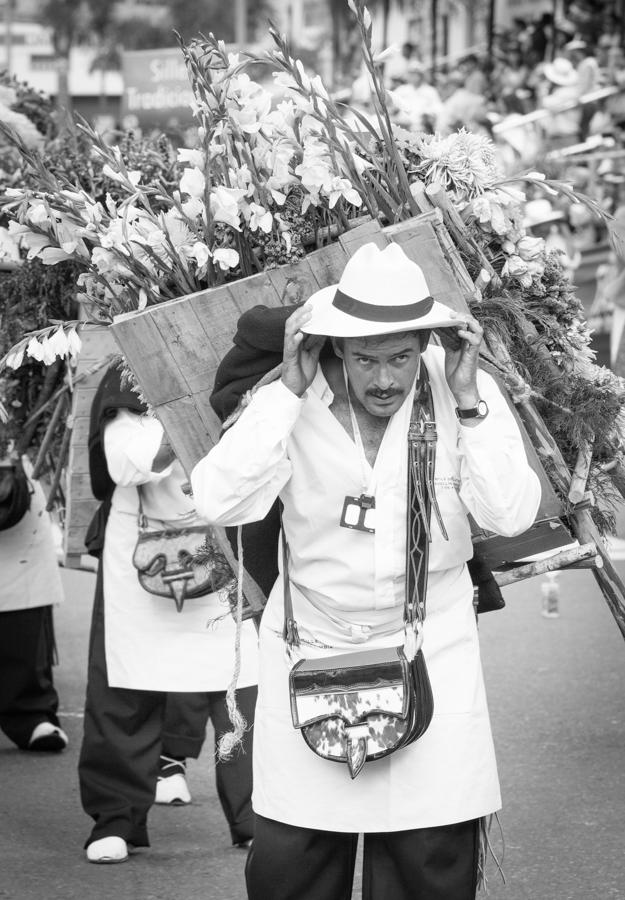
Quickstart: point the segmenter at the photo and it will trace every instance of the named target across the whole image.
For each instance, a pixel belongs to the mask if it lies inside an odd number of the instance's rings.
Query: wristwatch
[[[488,415],[489,409],[487,403],[483,400],[479,400],[476,406],[465,409],[456,408],[456,414],[458,419],[462,420],[475,418],[479,419],[483,419]]]

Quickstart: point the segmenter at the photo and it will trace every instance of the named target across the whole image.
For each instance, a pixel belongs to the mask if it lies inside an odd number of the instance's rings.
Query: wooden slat
[[[132,317],[110,326],[118,346],[130,365],[150,402],[155,406],[178,399],[187,393],[187,385],[180,371],[177,357],[174,352],[176,348],[168,348],[153,318],[154,310],[150,309],[136,317]],[[158,316],[159,320],[168,313],[161,312]]]
[[[92,385],[86,385],[80,383],[76,385],[73,394],[73,404],[72,411],[74,418],[85,417],[89,417],[92,403],[97,389],[97,383]],[[101,370],[95,377],[96,382],[100,381],[104,374],[105,370]]]
[[[156,412],[166,432],[174,450],[188,476],[193,467],[208,451],[214,443],[198,412],[194,397],[187,396],[169,403],[160,405]]]
[[[79,444],[70,444],[70,450],[68,468],[73,474],[88,474],[89,470],[88,459],[88,449],[87,444],[77,445]]]
[[[112,334],[108,326],[102,325],[83,325],[80,331],[81,349],[78,359],[78,373],[89,367],[89,361],[94,362],[103,358],[110,353],[115,352],[116,348],[115,342]]]
[[[233,294],[228,286],[223,286],[205,294],[190,296],[189,302],[202,326],[205,334],[209,336],[215,359],[219,361],[232,346],[232,340],[240,313]],[[200,388],[204,388],[206,384],[202,384]]]
[[[389,242],[378,221],[371,220],[346,232],[339,237],[339,242],[345,251],[348,257],[353,255],[358,248],[366,243],[373,242],[382,250]]]
[[[308,255],[307,260],[317,282],[319,287],[321,288],[338,283],[339,280],[348,258],[346,251],[341,243],[337,242],[314,252]]]
[[[296,264],[277,268],[269,271],[269,276],[282,305],[289,305],[306,301],[319,287],[310,263],[309,257],[306,257]],[[235,293],[233,285],[232,292]]]
[[[94,513],[99,503],[93,499],[80,500],[72,501],[72,517],[71,526],[78,529],[86,530],[90,523]]]
[[[435,300],[460,312],[468,312],[468,306],[450,267],[445,259],[433,225],[427,220],[423,221],[419,219],[412,219],[411,226],[400,229],[395,226],[386,230],[393,242],[401,246],[406,255],[422,269],[430,292]]]
[[[281,301],[268,272],[264,272],[238,281],[232,285],[236,284],[236,291],[231,294],[237,308],[241,314],[258,305],[264,305],[270,307],[275,307],[281,305]]]
[[[197,411],[208,434],[211,440],[211,446],[218,442],[222,428],[221,422],[219,418],[212,408],[210,401],[214,383],[214,374],[210,384],[206,389],[195,394],[194,398]]]
[[[75,446],[86,446],[88,442],[89,428],[89,417],[80,417],[74,421],[72,435],[75,442]]]
[[[192,394],[205,386],[208,373],[214,372],[218,361],[215,350],[196,313],[192,303],[175,303],[170,306],[167,316],[160,316],[153,320],[163,340],[175,356],[179,371],[186,384],[187,392]]]
[[[88,500],[96,502],[92,494],[90,477],[88,472],[70,472],[67,481],[67,489],[70,493],[73,501],[79,501]]]

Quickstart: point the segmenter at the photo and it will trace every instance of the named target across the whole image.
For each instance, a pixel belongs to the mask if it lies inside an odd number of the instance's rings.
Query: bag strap
[[[137,518],[139,532],[144,532],[148,530],[148,521],[147,517],[144,512],[141,485],[137,485],[138,503],[138,520]]]
[[[415,390],[408,435],[408,467],[406,550],[406,580],[404,610],[404,624],[407,629],[416,629],[423,624],[425,617],[429,553],[431,513],[433,507],[443,535],[447,541],[447,535],[435,494],[434,480],[437,434],[431,388],[425,365],[421,364]],[[288,546],[285,535],[281,502],[279,502],[281,531],[284,604],[283,638],[289,650],[300,645],[299,633],[294,614],[288,567]]]

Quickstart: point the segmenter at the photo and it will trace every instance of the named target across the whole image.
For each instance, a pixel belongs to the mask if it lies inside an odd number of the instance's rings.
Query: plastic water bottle
[[[549,572],[545,574],[545,579],[541,585],[542,603],[542,616],[548,618],[555,618],[559,617],[559,605],[560,593],[557,572]]]

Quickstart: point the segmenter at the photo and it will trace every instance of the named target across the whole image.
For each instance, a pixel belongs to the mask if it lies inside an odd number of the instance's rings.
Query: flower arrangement
[[[555,256],[546,254],[544,241],[527,233],[523,223],[524,194],[516,184],[525,180],[533,190],[556,191],[602,215],[594,202],[534,172],[507,180],[498,168],[494,145],[486,138],[462,130],[444,138],[408,132],[393,125],[372,42],[372,20],[362,0],[348,0],[360,33],[364,62],[372,88],[373,115],[368,116],[334,100],[318,76],[310,74],[292,54],[286,39],[271,28],[275,48],[257,55],[228,54],[223,43],[210,34],[181,47],[193,90],[199,145],[178,150],[177,157],[151,170],[121,146],[110,146],[84,122],[77,127],[91,167],[99,174],[91,183],[67,170],[50,171],[38,154],[0,125],[0,129],[19,152],[28,183],[8,190],[9,231],[28,257],[48,266],[70,261],[78,267],[78,298],[96,321],[111,322],[117,315],[232,281],[300,258],[310,246],[319,246],[350,226],[350,220],[364,214],[389,225],[420,213],[418,197],[432,187],[445,191],[469,236],[464,257],[470,276],[481,285],[472,312],[503,339],[514,362],[533,389],[542,415],[555,432],[571,468],[580,436],[594,437],[593,477],[598,487],[597,521],[610,528],[613,490],[621,490],[625,390],[620,379],[593,364],[583,311]],[[16,367],[28,356],[45,359],[77,352],[75,326],[64,322],[28,337],[6,354],[3,363]],[[250,76],[262,64],[273,72],[272,92]],[[616,460],[608,489],[602,468]]]

